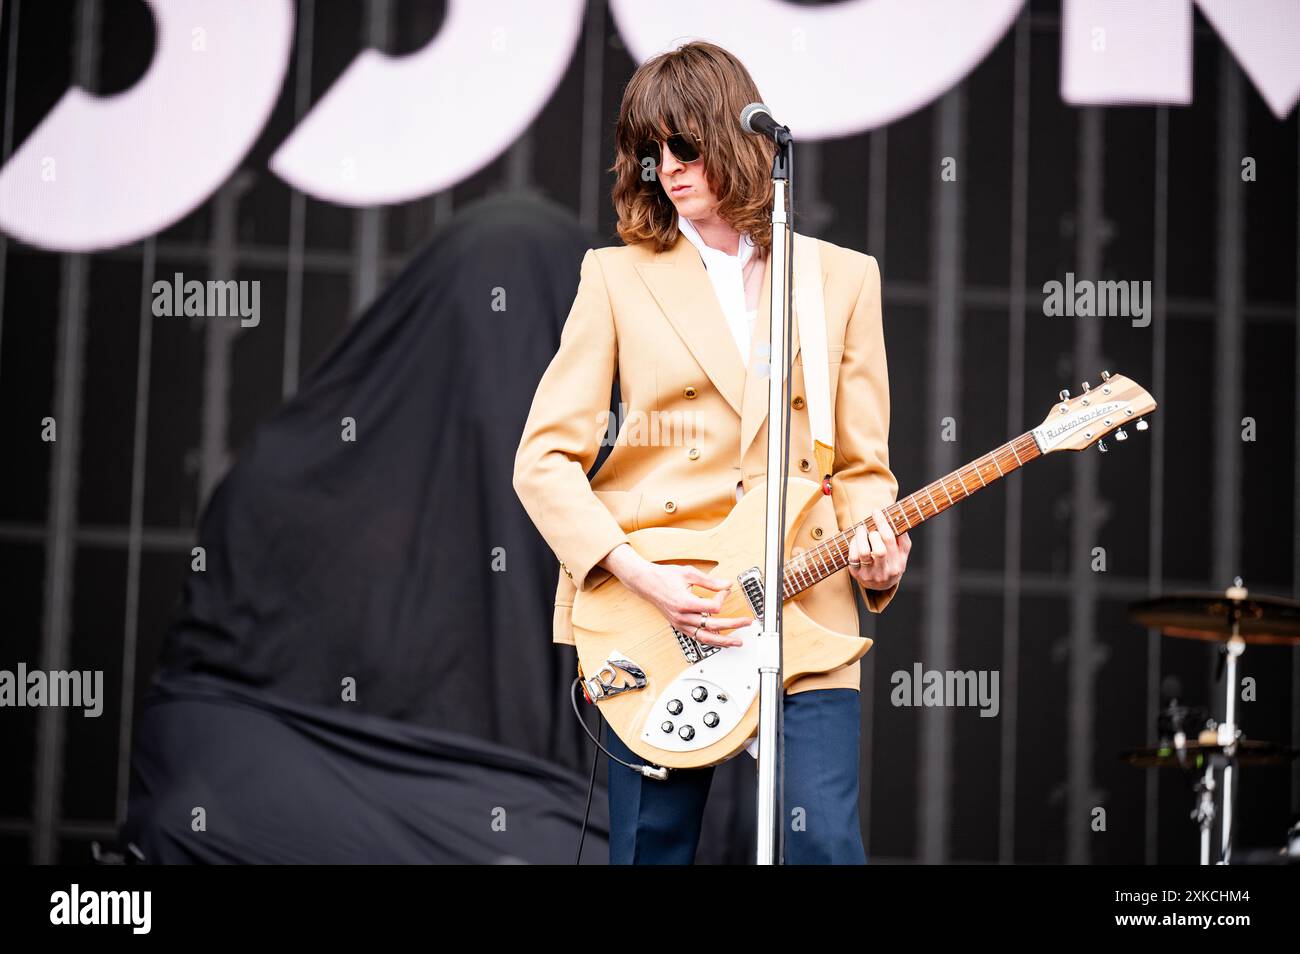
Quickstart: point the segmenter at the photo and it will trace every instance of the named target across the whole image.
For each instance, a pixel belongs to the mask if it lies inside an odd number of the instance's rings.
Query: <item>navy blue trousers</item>
[[[785,860],[787,864],[866,864],[859,819],[860,692],[853,689],[818,689],[784,696],[785,763]],[[692,864],[701,832],[703,813],[714,771],[710,768],[672,771],[666,781],[649,780],[617,763],[609,763],[610,864]],[[632,764],[645,764],[611,732],[605,733],[609,750]],[[744,752],[737,758],[751,759]]]

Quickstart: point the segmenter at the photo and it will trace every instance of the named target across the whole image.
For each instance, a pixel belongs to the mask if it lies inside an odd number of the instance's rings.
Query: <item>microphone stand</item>
[[[757,786],[757,865],[781,864],[784,827],[780,810],[783,799],[783,742],[781,729],[783,702],[783,630],[782,621],[786,495],[789,434],[786,393],[789,320],[792,314],[792,237],[788,216],[792,208],[792,142],[788,128],[782,127],[775,138],[777,149],[772,168],[773,187],[769,337],[771,348],[768,377],[769,381],[764,579],[761,631],[757,637],[759,664],[759,704]]]

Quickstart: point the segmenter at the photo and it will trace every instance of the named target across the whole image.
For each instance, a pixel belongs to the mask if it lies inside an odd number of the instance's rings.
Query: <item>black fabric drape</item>
[[[549,642],[557,563],[520,506],[511,484],[515,449],[538,380],[554,352],[576,288],[582,254],[597,243],[566,211],[542,199],[516,194],[481,200],[448,223],[362,315],[291,400],[258,426],[208,503],[198,532],[206,566],[191,572],[136,730],[128,837],[153,861],[571,861],[576,845],[591,754],[566,702],[574,656]],[[604,792],[596,800],[586,858],[606,859]],[[207,832],[190,831],[195,807],[206,808]],[[496,808],[506,809],[505,832],[490,828]]]
[[[586,778],[545,761],[472,737],[383,718],[272,699],[219,677],[192,675],[172,678],[149,694],[133,753],[131,809],[121,837],[138,847],[148,863],[233,863],[318,864],[359,863],[574,863],[586,796]],[[607,815],[601,803],[595,804],[583,854],[584,864],[607,862]]]
[[[450,221],[361,317],[288,403],[257,427],[205,510],[199,535],[208,566],[188,576],[181,614],[167,635],[162,673],[206,672],[286,699],[471,734],[578,767],[573,719],[556,708],[573,673],[549,640],[557,564],[520,505],[511,485],[514,455],[537,382],[554,352],[575,291],[581,255],[596,242],[564,210],[539,199],[510,195],[482,201]],[[343,700],[344,680],[355,682],[355,701]]]

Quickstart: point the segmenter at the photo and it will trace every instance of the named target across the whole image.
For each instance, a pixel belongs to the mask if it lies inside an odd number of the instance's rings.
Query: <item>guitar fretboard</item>
[[[884,508],[882,512],[896,535],[907,532],[1039,456],[1038,445],[1030,433],[1025,433],[949,474],[945,477]],[[868,532],[877,528],[873,517],[869,516],[786,562],[783,583],[784,598],[788,599],[848,566],[849,544],[858,526],[864,526]]]

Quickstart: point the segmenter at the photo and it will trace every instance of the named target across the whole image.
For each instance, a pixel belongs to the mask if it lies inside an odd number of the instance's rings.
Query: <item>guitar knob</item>
[[[1136,430],[1141,431],[1146,431],[1149,426],[1145,421],[1146,420],[1140,418],[1136,425]]]
[[[678,734],[681,739],[685,741],[689,741],[694,738],[695,731],[693,727],[689,725],[685,725],[679,729]]]
[[[708,690],[703,686],[697,686],[692,690],[691,695],[696,702],[704,702],[708,697]]]
[[[673,730],[674,726],[671,721],[664,721],[661,725],[662,731],[667,734],[671,734]]]
[[[1123,441],[1127,440],[1128,434],[1121,428],[1116,431],[1115,435],[1116,441]]]
[[[673,715],[679,715],[683,710],[683,703],[677,699],[672,699],[666,706],[669,713]]]
[[[720,719],[717,713],[711,711],[704,715],[702,720],[707,727],[712,728],[716,727],[719,723]]]
[[[1082,390],[1085,394],[1090,392],[1091,387],[1089,383],[1085,381],[1081,383]]]
[[[1062,401],[1067,401],[1070,397],[1070,393],[1068,389],[1062,389],[1059,393],[1058,397]]]
[[[1098,449],[1101,453],[1105,453],[1109,450],[1104,440],[1099,440],[1097,445]]]

